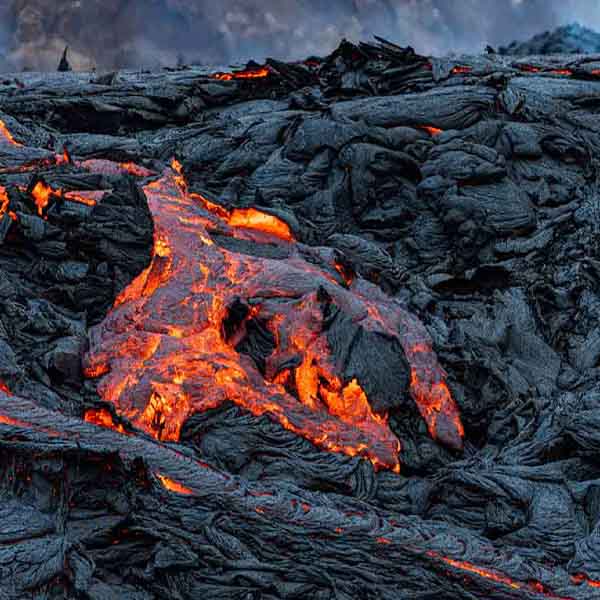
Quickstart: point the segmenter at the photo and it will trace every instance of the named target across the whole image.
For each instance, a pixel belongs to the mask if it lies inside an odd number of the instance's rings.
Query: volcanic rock
[[[536,35],[529,40],[522,42],[514,41],[507,46],[499,48],[499,54],[518,56],[546,55],[557,54],[600,54],[600,33],[576,23],[562,26],[552,31],[547,31]]]
[[[598,520],[600,246],[598,76],[594,61],[575,56],[487,56],[430,58],[382,40],[369,44],[344,43],[331,56],[290,65],[276,61],[218,74],[199,67],[151,72],[23,74],[23,86],[0,85],[0,598],[294,598],[600,599]]]

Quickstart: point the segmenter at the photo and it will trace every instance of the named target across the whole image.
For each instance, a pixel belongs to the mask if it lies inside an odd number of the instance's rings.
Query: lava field
[[[199,67],[105,73],[24,73],[2,77],[0,88],[0,600],[226,599],[249,600],[584,600],[600,598],[600,176],[600,55],[426,57],[378,38],[373,44],[344,42],[329,56],[290,64],[274,60],[214,73]]]

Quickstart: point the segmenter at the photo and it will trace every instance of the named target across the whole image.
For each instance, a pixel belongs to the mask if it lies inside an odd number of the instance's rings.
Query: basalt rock
[[[0,366],[0,599],[297,598],[600,599],[600,547],[598,537],[600,303],[598,130],[595,111],[600,95],[600,62],[572,56],[428,58],[381,40],[373,44],[343,44],[332,56],[289,65],[274,60],[237,72],[213,74],[199,68],[144,72],[27,74],[0,87]]]

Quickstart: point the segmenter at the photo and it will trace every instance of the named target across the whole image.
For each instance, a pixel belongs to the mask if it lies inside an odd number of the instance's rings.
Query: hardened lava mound
[[[292,64],[277,61],[214,73],[193,67],[157,72],[22,74],[3,78],[0,88],[0,598],[92,599],[226,598],[253,599],[600,599],[600,544],[598,539],[600,308],[600,199],[598,183],[600,56],[429,58],[381,40],[372,45],[344,43],[330,56]]]

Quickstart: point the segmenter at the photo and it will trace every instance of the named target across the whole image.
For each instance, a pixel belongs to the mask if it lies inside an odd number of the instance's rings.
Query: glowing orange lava
[[[188,196],[197,200],[210,212],[224,219],[231,227],[245,229],[261,231],[268,234],[292,243],[295,239],[288,224],[273,215],[258,210],[253,208],[245,209],[239,209],[235,208],[229,211],[217,204],[210,201],[200,194],[190,193]],[[183,166],[178,160],[173,159],[171,166],[176,173],[175,181],[179,188],[187,194],[187,186],[183,172]]]
[[[433,436],[454,448],[461,448],[463,432],[457,408],[445,382],[445,374],[437,362],[424,326],[376,286],[357,277],[342,286],[334,276],[336,267],[332,261],[329,272],[307,261],[301,254],[288,227],[282,221],[253,209],[228,211],[187,190],[180,163],[174,162],[161,178],[144,187],[155,226],[154,251],[151,263],[118,297],[109,316],[90,332],[90,352],[84,362],[86,376],[103,376],[98,385],[99,394],[139,428],[162,440],[177,440],[185,418],[231,400],[256,415],[266,415],[324,449],[367,458],[377,467],[399,471],[399,442],[389,428],[386,415],[374,414],[360,380],[343,380],[328,342],[323,303],[333,303],[362,328],[398,339],[411,366],[411,393]],[[275,259],[247,255],[221,247],[211,237],[212,230],[235,238],[248,229],[261,234],[254,243],[285,244],[287,259]],[[272,334],[276,346],[260,370],[251,358],[235,350],[246,334],[246,323],[253,318],[262,323]],[[232,332],[226,333],[224,325],[235,302],[248,308]]]
[[[24,145],[16,141],[4,122],[4,121],[0,120],[0,135],[5,141],[14,146],[21,147]]]
[[[85,413],[84,420],[89,423],[102,427],[114,430],[123,434],[127,434],[127,433],[123,426],[115,423],[111,414],[107,409],[88,409]]]
[[[456,66],[452,69],[451,73],[454,75],[461,74],[467,74],[472,72],[472,67],[466,66]]]
[[[570,70],[568,69],[556,69],[549,72],[552,74],[564,76],[570,76],[574,73]]]
[[[72,162],[70,155],[66,147],[65,147],[62,154],[57,154],[56,157],[56,165],[71,164]]]
[[[256,69],[250,69],[225,73],[217,73],[212,76],[216,79],[224,81],[228,81],[240,79],[251,79],[264,78],[269,76],[271,72],[267,66]]]
[[[525,64],[523,65],[519,65],[519,69],[525,72],[537,73],[541,71],[540,67],[536,67],[534,66]]]
[[[157,478],[159,479],[164,488],[175,493],[183,495],[192,495],[194,494],[193,490],[170,478],[159,473],[156,473]]]
[[[600,588],[600,581],[591,579],[586,575],[581,573],[572,576],[571,581],[577,585],[586,584],[591,587]]]
[[[153,172],[132,162],[119,163],[120,169],[136,177],[148,177],[154,174]]]
[[[233,227],[240,227],[250,229],[256,229],[273,235],[279,238],[291,242],[295,240],[288,225],[280,219],[272,215],[257,210],[253,208],[248,209],[233,209],[230,214],[228,221],[229,225]]]
[[[524,582],[515,580],[504,574],[496,572],[484,567],[481,567],[469,562],[456,560],[448,557],[443,556],[433,551],[427,551],[426,555],[430,557],[441,561],[461,571],[467,572],[511,588],[517,590],[527,590],[542,594],[554,600],[572,600],[571,598],[558,596],[555,595],[540,582],[536,581],[532,581]]]
[[[49,203],[50,197],[52,195],[62,195],[62,190],[53,190],[51,187],[40,180],[36,184],[32,190],[31,194],[37,207],[38,215],[42,216]]]
[[[154,172],[139,165],[129,162],[118,163],[103,159],[89,159],[76,164],[91,172],[110,176],[111,175],[120,175],[125,173],[142,178],[151,176],[156,174]]]
[[[432,136],[436,136],[442,133],[443,131],[444,130],[431,126],[422,126],[419,128],[427,132]]]
[[[10,201],[5,187],[0,186],[0,218],[7,212],[9,205]]]
[[[29,423],[12,418],[2,414],[0,414],[0,424],[18,427],[29,427],[30,425]]]
[[[82,204],[92,207],[97,205],[102,199],[105,195],[107,191],[101,190],[93,190],[95,191],[75,192],[66,192],[63,196],[65,200]]]
[[[12,395],[9,388],[5,382],[1,380],[0,381],[0,392],[4,393],[6,395]]]

